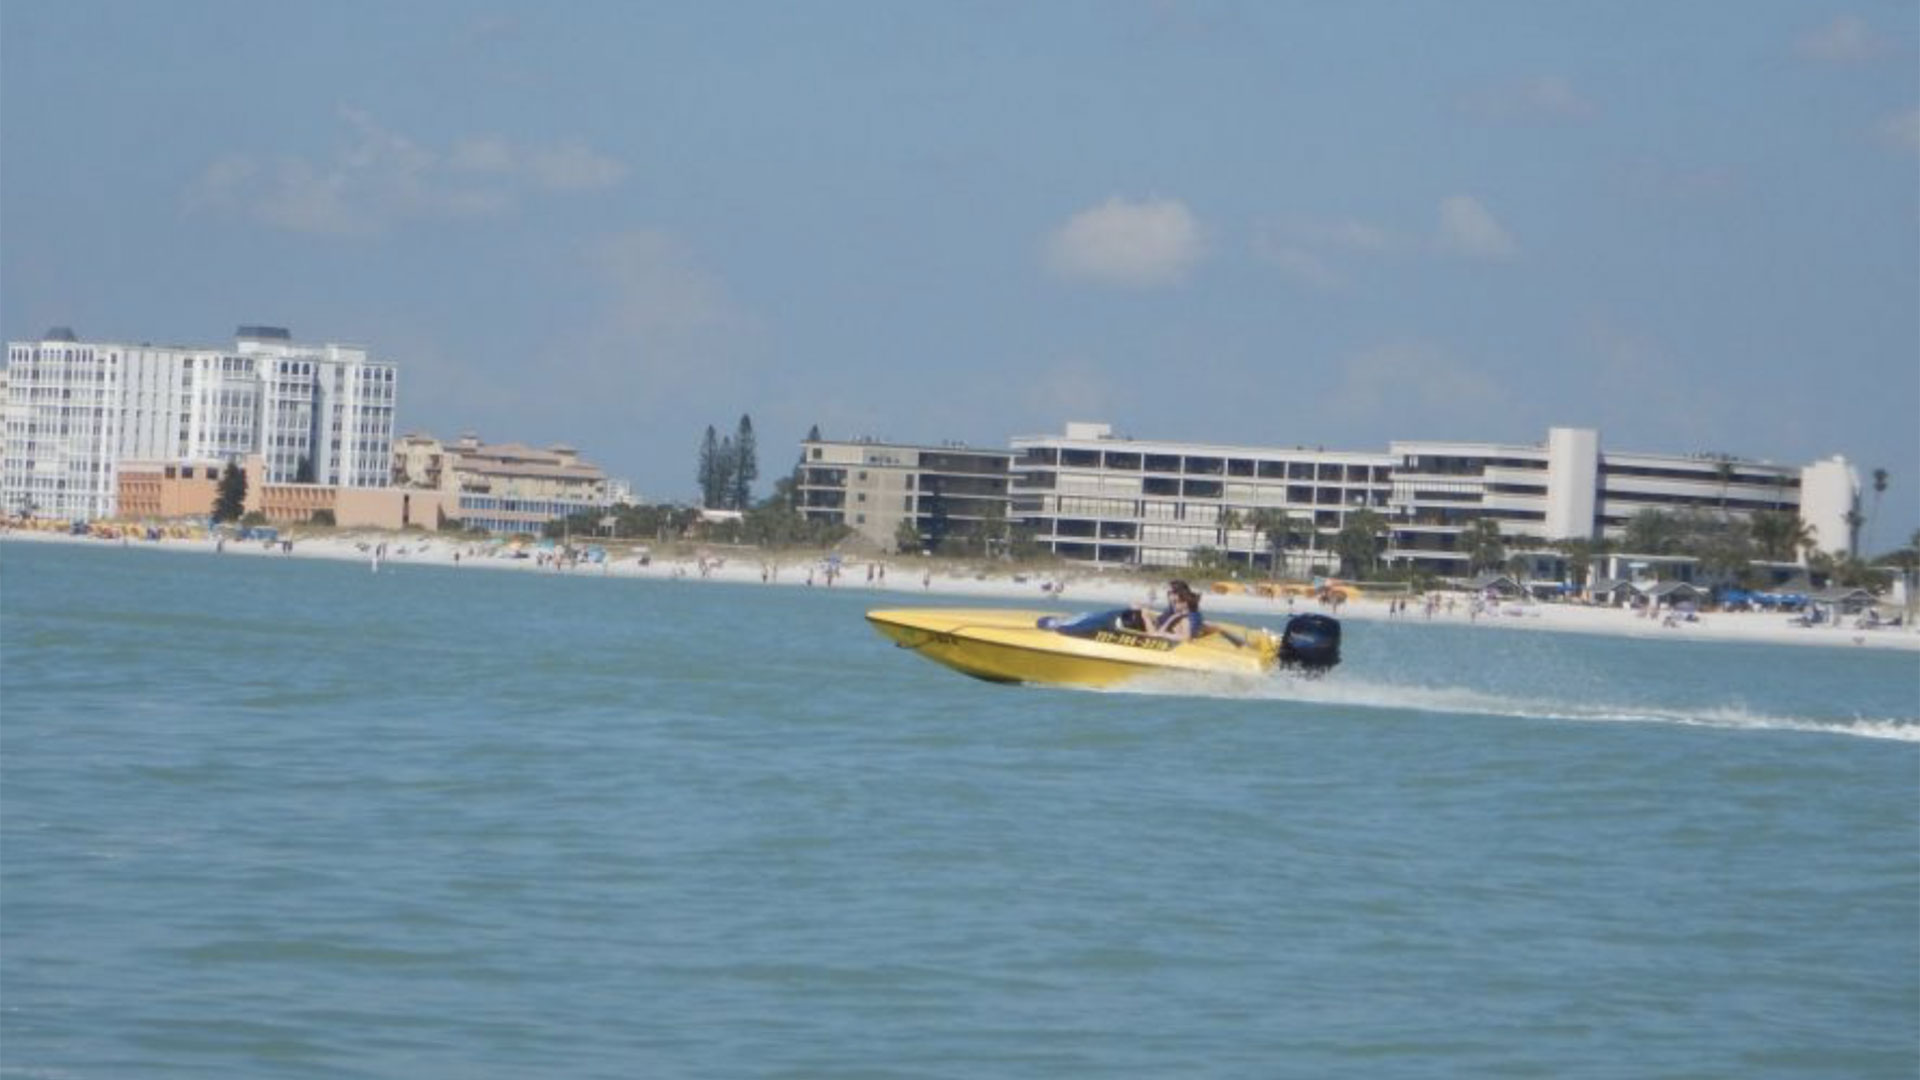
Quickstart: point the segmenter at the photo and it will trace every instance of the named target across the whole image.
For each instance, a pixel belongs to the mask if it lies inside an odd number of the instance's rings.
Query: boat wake
[[[1768,714],[1741,704],[1692,707],[1653,706],[1636,703],[1510,696],[1464,688],[1387,683],[1354,682],[1336,677],[1323,680],[1287,678],[1230,681],[1168,676],[1140,679],[1106,692],[1212,697],[1239,700],[1268,700],[1374,710],[1488,716],[1545,721],[1662,724],[1734,730],[1802,732],[1920,743],[1920,717],[1814,717]]]

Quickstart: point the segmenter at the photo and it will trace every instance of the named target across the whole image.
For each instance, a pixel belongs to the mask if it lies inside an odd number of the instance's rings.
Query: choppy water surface
[[[1323,683],[1105,693],[988,686],[891,648],[859,618],[874,593],[538,575],[7,544],[0,556],[0,1076],[340,1077],[1771,1076],[1913,1077],[1920,1062],[1920,670],[1913,654],[1616,640],[1477,627],[1350,622],[1346,665]]]

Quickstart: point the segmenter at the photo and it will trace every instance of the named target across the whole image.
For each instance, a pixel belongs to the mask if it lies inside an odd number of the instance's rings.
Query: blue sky
[[[93,339],[218,344],[241,322],[289,325],[299,340],[357,342],[402,365],[400,428],[538,443],[568,441],[651,497],[690,496],[701,433],[753,415],[765,489],[805,433],[986,445],[1094,418],[1141,437],[1376,450],[1395,437],[1538,442],[1551,424],[1592,425],[1617,450],[1728,452],[1795,464],[1835,453],[1893,473],[1871,546],[1889,547],[1920,525],[1920,7],[1912,3],[995,3],[456,3],[7,0],[0,4],[0,332],[15,340],[64,324]]]

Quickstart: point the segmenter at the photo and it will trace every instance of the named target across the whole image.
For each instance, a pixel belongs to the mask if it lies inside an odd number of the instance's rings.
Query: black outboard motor
[[[1321,675],[1338,664],[1341,629],[1338,620],[1328,616],[1316,614],[1300,614],[1289,619],[1282,634],[1278,657],[1282,666],[1313,676]]]

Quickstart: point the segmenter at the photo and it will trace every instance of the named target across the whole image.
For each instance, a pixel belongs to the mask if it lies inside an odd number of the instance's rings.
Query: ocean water
[[[11,543],[0,545],[0,1077],[1899,1077],[1920,1073],[1920,661],[1913,653],[1651,642],[1461,626],[1348,621],[1347,663],[1322,682],[1093,692],[981,684],[889,646],[860,617],[898,594],[516,573]]]

